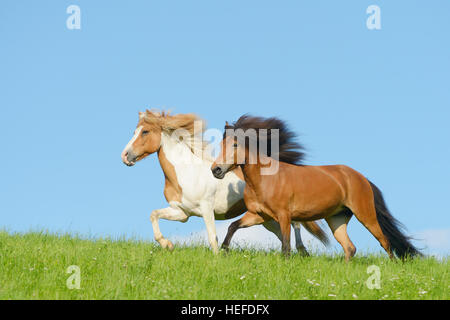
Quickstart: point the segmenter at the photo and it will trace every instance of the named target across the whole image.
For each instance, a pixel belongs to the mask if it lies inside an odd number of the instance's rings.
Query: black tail
[[[325,246],[329,246],[329,241],[328,237],[326,233],[316,221],[303,221],[301,223],[309,233],[310,233],[316,238],[322,242]]]
[[[376,211],[376,216],[383,233],[388,239],[391,249],[397,257],[404,258],[423,255],[411,242],[411,238],[405,235],[400,229],[404,229],[403,225],[396,219],[392,216],[387,207],[381,192],[370,180],[369,182],[373,191]]]

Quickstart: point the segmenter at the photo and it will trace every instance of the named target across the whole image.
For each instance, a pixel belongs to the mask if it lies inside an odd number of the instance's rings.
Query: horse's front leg
[[[215,219],[213,207],[208,205],[203,205],[201,211],[206,226],[208,237],[209,243],[215,255],[219,253],[217,236],[216,232]]]
[[[170,240],[164,238],[160,230],[159,225],[159,219],[164,219],[174,221],[186,222],[189,218],[189,216],[175,204],[171,204],[171,206],[169,207],[152,211],[150,218],[152,224],[154,235],[155,240],[164,248],[169,248],[167,249],[172,250],[174,246]]]
[[[245,228],[256,225],[261,224],[265,222],[264,218],[257,214],[250,211],[247,211],[242,218],[231,223],[228,229],[226,236],[222,245],[222,249],[227,250],[228,250],[230,243],[231,240],[234,234],[237,230],[241,228]]]
[[[290,255],[291,247],[290,243],[291,223],[291,218],[288,211],[284,212],[278,212],[278,221],[280,225],[280,227],[282,238],[282,252],[285,256],[289,256]]]

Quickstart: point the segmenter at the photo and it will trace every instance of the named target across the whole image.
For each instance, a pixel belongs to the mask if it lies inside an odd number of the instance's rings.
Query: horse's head
[[[292,164],[300,165],[304,155],[301,145],[295,141],[296,137],[295,133],[289,130],[285,122],[275,117],[266,118],[243,115],[232,125],[226,124],[224,137],[222,141],[222,148],[218,157],[211,167],[213,175],[217,178],[222,179],[228,171],[231,171],[239,165],[258,164],[264,172],[263,175],[273,174],[277,172],[278,168],[278,162],[284,162]]]
[[[241,143],[242,141],[234,134],[226,135],[227,129],[233,129],[227,122],[225,126],[225,132],[224,137],[221,143],[221,150],[218,156],[212,165],[211,170],[214,176],[219,179],[223,179],[226,173],[235,169],[239,164],[243,164],[245,161],[247,151],[245,147],[245,143]]]
[[[155,124],[150,121],[146,121],[146,117],[153,115],[148,112],[139,112],[139,121],[133,137],[129,142],[121,154],[122,160],[127,166],[133,166],[136,162],[141,160],[153,153],[158,151],[160,147],[161,143],[161,127]]]

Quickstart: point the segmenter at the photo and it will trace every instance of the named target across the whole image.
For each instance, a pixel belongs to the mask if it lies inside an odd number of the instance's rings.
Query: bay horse
[[[174,249],[171,241],[163,237],[159,227],[159,219],[186,222],[190,216],[196,216],[203,217],[207,230],[209,243],[214,253],[218,253],[218,248],[215,225],[215,220],[231,219],[240,215],[246,211],[243,195],[245,183],[240,168],[233,170],[220,181],[214,178],[210,170],[211,165],[214,160],[208,150],[208,144],[203,141],[203,121],[194,114],[181,114],[173,115],[163,112],[147,110],[139,113],[139,120],[133,136],[121,154],[122,161],[128,166],[132,166],[137,162],[145,158],[150,154],[157,153],[160,165],[165,177],[164,195],[170,206],[152,211],[150,217],[155,239],[163,248]],[[327,237],[324,231],[314,222],[302,222],[306,229],[326,245]],[[301,239],[299,223],[293,223],[297,248],[301,254],[308,255]],[[272,232],[281,240],[281,231],[278,223],[274,221],[268,221],[262,224],[267,229]],[[200,123],[200,135],[195,133],[195,123]]]
[[[248,211],[243,217],[230,225],[223,245],[227,247],[234,233],[240,228],[244,228],[274,220],[280,224],[282,236],[282,252],[287,256],[290,251],[290,225],[292,221],[311,221],[324,218],[328,224],[335,238],[343,248],[346,262],[357,252],[347,233],[347,225],[353,214],[378,241],[392,259],[394,255],[404,258],[421,254],[401,230],[402,226],[390,213],[380,190],[360,173],[345,165],[311,166],[301,164],[304,157],[303,148],[297,141],[295,133],[289,130],[285,122],[276,118],[266,118],[244,115],[232,125],[226,124],[224,136],[221,145],[221,152],[211,167],[214,176],[222,180],[226,173],[241,167],[245,181],[244,200]],[[261,174],[270,165],[278,169],[273,174]],[[277,132],[278,139],[273,141],[269,132]],[[275,143],[278,147],[272,155],[272,147]],[[256,149],[251,149],[252,142]]]

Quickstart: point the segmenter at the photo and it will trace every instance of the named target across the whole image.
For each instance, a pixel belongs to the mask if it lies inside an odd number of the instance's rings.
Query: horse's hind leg
[[[345,254],[345,260],[347,261],[354,256],[356,252],[356,248],[350,239],[347,232],[347,225],[352,216],[352,212],[347,208],[335,215],[328,217],[325,219],[333,233],[335,239],[339,242],[343,249]]]
[[[242,228],[246,228],[255,225],[261,224],[265,222],[265,220],[259,215],[255,213],[248,211],[247,211],[242,218],[234,222],[229,226],[227,234],[221,247],[223,249],[228,250],[230,242],[234,234],[238,229]]]
[[[294,229],[295,238],[296,242],[296,247],[299,254],[305,256],[309,256],[309,254],[306,249],[302,241],[301,236],[301,223],[299,222],[293,222],[292,225]]]
[[[383,233],[380,226],[376,216],[376,212],[375,207],[372,201],[365,202],[361,199],[358,203],[353,203],[351,208],[355,215],[355,216],[366,228],[379,242],[381,246],[385,249],[391,259],[394,257],[390,248],[389,242],[386,237]]]
[[[268,220],[262,224],[264,228],[273,233],[280,241],[281,243],[282,239],[280,225],[274,220]]]
[[[293,222],[292,225],[294,229],[296,243],[296,247],[298,251],[299,254],[303,256],[309,256],[309,254],[303,244],[301,237],[300,231],[301,227],[301,223],[299,222]],[[282,237],[280,225],[274,220],[271,220],[264,222],[263,225],[267,230],[275,234],[280,241],[282,242]]]
[[[378,221],[376,211],[373,192],[367,180],[362,176],[359,183],[354,183],[350,193],[348,204],[348,206],[354,214],[356,218],[360,221],[379,242],[392,260],[393,256],[388,239],[385,236]]]

